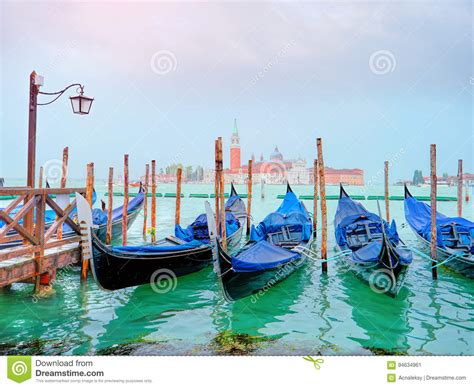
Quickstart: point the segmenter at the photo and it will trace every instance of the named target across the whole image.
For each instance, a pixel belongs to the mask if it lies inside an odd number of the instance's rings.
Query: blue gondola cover
[[[474,223],[464,218],[456,217],[448,217],[441,213],[436,212],[437,234],[437,245],[442,248],[448,247],[455,248],[452,244],[451,235],[454,226],[459,238],[458,242],[470,247],[470,252],[474,254],[474,246],[471,241],[474,241]],[[431,241],[431,208],[426,204],[412,197],[407,197],[404,202],[405,216],[407,221],[414,230],[427,241]]]
[[[186,228],[182,228],[179,224],[175,226],[175,236],[185,241],[189,242],[193,240],[198,240],[205,243],[209,243],[209,234],[207,222],[207,217],[205,213],[198,216],[195,221]],[[237,218],[230,212],[226,212],[226,230],[227,236],[229,236],[236,232],[239,228],[240,224]]]
[[[242,252],[237,256],[232,258],[232,266],[235,272],[251,272],[269,269],[277,267],[287,263],[291,261],[299,259],[302,256],[296,252],[281,248],[275,246],[266,241],[259,241],[247,249]]]
[[[117,253],[126,253],[131,254],[135,253],[137,254],[156,253],[160,253],[173,252],[195,248],[197,248],[203,245],[201,242],[195,240],[185,244],[177,245],[160,245],[152,246],[154,245],[132,246],[114,246],[110,248],[112,252]]]
[[[175,225],[175,236],[184,241],[189,242],[193,240],[197,240],[204,243],[209,243],[209,232],[207,222],[207,217],[205,213],[198,216],[193,223],[184,228],[179,225]],[[226,214],[226,232],[227,236],[230,236],[238,230],[241,225],[237,217],[242,217],[246,215],[245,204],[238,195],[231,195],[227,200],[225,204]]]
[[[268,234],[278,232],[285,226],[291,226],[294,231],[302,233],[302,241],[307,241],[310,239],[312,231],[312,223],[308,213],[302,202],[301,202],[292,191],[286,193],[284,200],[278,209],[274,212],[267,215],[263,221],[256,227],[252,225],[250,237],[250,241],[262,241],[266,240]]]
[[[368,211],[363,205],[358,202],[353,200],[349,197],[340,197],[334,221],[335,235],[337,244],[342,247],[348,244],[346,238],[347,233],[352,231],[359,227],[363,227],[366,222],[376,227],[376,233],[382,233],[382,229],[381,220],[379,216]],[[395,221],[393,220],[390,226],[384,219],[384,226],[388,239],[394,244],[398,244],[399,240]]]

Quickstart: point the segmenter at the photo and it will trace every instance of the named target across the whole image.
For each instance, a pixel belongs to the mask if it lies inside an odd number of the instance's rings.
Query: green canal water
[[[312,261],[287,279],[272,288],[257,300],[248,298],[230,304],[223,299],[212,267],[178,279],[175,289],[163,294],[156,294],[149,285],[112,292],[101,291],[91,277],[86,285],[80,286],[78,269],[62,271],[58,276],[54,294],[39,300],[32,298],[30,285],[16,285],[0,294],[0,354],[57,354],[72,355],[95,354],[175,355],[220,354],[300,355],[305,354],[344,355],[397,354],[422,355],[474,355],[474,324],[473,281],[445,268],[440,269],[439,280],[432,281],[429,264],[424,258],[415,255],[403,289],[396,299],[376,293],[350,273],[342,262],[331,260],[327,277],[322,275],[320,263]],[[189,224],[204,208],[204,199],[188,198],[188,193],[212,193],[211,185],[184,185],[182,205],[182,224]],[[260,186],[254,187],[253,216],[256,223],[281,202],[275,198],[286,190],[283,186],[266,186],[266,199],[260,199]],[[174,198],[157,198],[158,236],[164,236],[173,232]],[[397,222],[400,236],[407,244],[422,249],[414,235],[405,224],[402,201],[391,201],[391,213]],[[338,201],[328,201],[329,237],[329,253],[333,254],[335,246],[332,221]],[[129,232],[130,243],[142,244],[142,220],[141,215]],[[383,188],[367,188],[347,187],[349,194],[383,195]],[[449,215],[456,215],[456,202],[439,202],[439,210]],[[311,194],[311,186],[293,186],[294,191],[299,195]],[[456,196],[455,188],[439,188],[439,195]],[[473,219],[472,201],[465,205],[464,215]],[[369,210],[377,212],[377,201],[362,201]],[[174,192],[174,185],[160,185],[158,192]],[[429,188],[412,188],[415,195],[427,195]],[[402,195],[403,187],[392,187],[391,194]],[[96,186],[100,198],[105,191],[105,183]],[[328,187],[328,194],[337,194],[338,187]],[[114,206],[118,206],[124,199],[114,196]],[[239,185],[238,191],[245,193],[245,188]],[[309,210],[313,201],[305,201]]]

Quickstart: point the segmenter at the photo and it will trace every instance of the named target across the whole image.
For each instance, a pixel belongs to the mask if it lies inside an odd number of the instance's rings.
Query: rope
[[[332,261],[344,256],[346,256],[352,253],[352,251],[350,250],[344,250],[340,252],[333,256],[329,257],[324,260],[317,257],[317,255],[313,255],[314,251],[310,249],[302,247],[297,247],[293,250],[299,253],[305,254],[306,256],[311,258],[315,260],[320,260],[324,262]],[[306,253],[309,252],[310,254]]]
[[[432,267],[437,267],[441,265],[451,261],[456,258],[462,257],[463,256],[458,254],[454,254],[450,256],[445,260],[439,263],[438,263],[434,266]]]
[[[422,252],[415,248],[411,247],[405,246],[402,247],[408,249],[422,257],[431,261],[433,261],[430,255],[428,255],[423,252]],[[433,267],[437,267],[442,265],[455,259],[464,256],[461,254],[455,253],[451,255],[450,255],[447,259],[433,266]]]

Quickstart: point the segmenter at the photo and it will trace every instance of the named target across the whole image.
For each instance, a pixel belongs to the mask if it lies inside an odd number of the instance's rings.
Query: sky
[[[145,163],[155,158],[159,168],[174,163],[212,167],[214,158],[214,139],[223,136],[225,166],[229,163],[228,150],[234,119],[237,118],[244,162],[253,155],[268,157],[276,145],[286,158],[306,158],[309,167],[316,156],[316,137],[323,138],[325,165],[336,168],[363,168],[366,182],[381,183],[384,159],[391,161],[390,178],[411,178],[415,168],[429,174],[429,145],[437,143],[438,173],[457,174],[457,159],[464,159],[464,170],[473,172],[473,128],[472,5],[470,1],[362,2],[186,2],[12,2],[1,0],[0,5],[1,78],[0,99],[0,177],[17,178],[26,177],[28,92],[29,73],[34,69],[45,78],[41,91],[52,92],[77,82],[85,85],[85,94],[95,99],[89,116],[73,115],[67,97],[75,94],[72,89],[52,105],[38,107],[37,166],[46,165],[47,175],[54,175],[64,146],[69,146],[69,176],[77,178],[85,177],[86,163],[94,161],[96,177],[106,177],[109,165],[121,173],[124,153],[130,154],[131,179],[143,175]],[[48,102],[47,96],[39,96],[41,102]]]

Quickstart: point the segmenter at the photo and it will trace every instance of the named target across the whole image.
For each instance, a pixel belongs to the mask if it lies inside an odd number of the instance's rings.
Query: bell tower
[[[240,140],[237,127],[237,122],[235,118],[234,120],[234,127],[231,139],[230,154],[230,170],[232,171],[236,171],[240,170],[241,166],[241,159]]]

